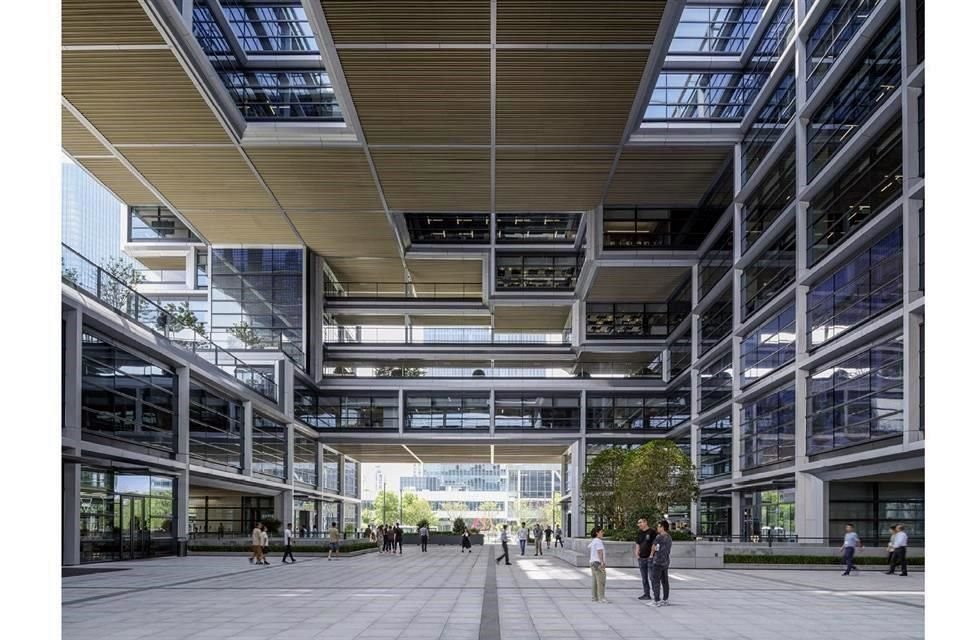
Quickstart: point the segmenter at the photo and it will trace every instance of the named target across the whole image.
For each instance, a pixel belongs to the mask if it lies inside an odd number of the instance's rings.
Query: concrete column
[[[568,537],[582,537],[585,533],[585,517],[583,500],[581,494],[581,483],[585,468],[586,439],[581,436],[571,447],[571,497],[572,529],[566,533]]]
[[[807,453],[807,412],[806,408],[807,402],[808,382],[807,371],[796,369],[794,377],[795,401],[795,419],[794,424],[795,436],[795,464],[803,464],[808,462]]]
[[[317,479],[315,487],[322,490],[323,486],[323,447],[322,442],[318,441],[317,443],[316,464],[316,475]]]
[[[293,486],[295,481],[294,471],[295,459],[294,452],[295,436],[296,432],[293,423],[286,424],[286,443],[285,466],[286,484]]]
[[[294,512],[294,493],[292,489],[286,489],[275,497],[275,511],[279,520],[281,521],[281,530],[288,523],[295,523]]]
[[[277,378],[279,382],[279,404],[281,409],[288,418],[294,418],[294,397],[295,375],[294,365],[285,359],[278,360],[278,369]]]
[[[177,383],[177,393],[176,397],[177,407],[175,445],[176,459],[181,462],[189,463],[190,436],[190,369],[186,367],[180,367],[176,369]]]
[[[580,300],[575,300],[572,306],[571,315],[571,346],[578,347],[583,345],[585,338],[585,304]]]
[[[80,564],[80,543],[81,465],[77,463],[64,463],[62,467],[62,488],[63,492],[62,501],[62,564],[68,566]]]
[[[904,418],[904,445],[922,439],[923,434],[920,430],[920,355],[919,351],[920,339],[920,327],[923,317],[916,314],[905,313],[903,323],[903,396]]]
[[[795,475],[795,484],[796,494],[795,513],[797,533],[801,543],[822,543],[828,534],[827,528],[828,520],[827,516],[828,510],[827,485],[823,480],[812,474],[798,471]]]
[[[406,416],[405,403],[405,392],[402,388],[398,390],[398,432],[402,435],[405,430],[405,420]]]
[[[242,474],[248,476],[252,476],[253,464],[253,405],[251,401],[243,401],[243,422],[242,445],[243,450],[242,461]]]
[[[581,390],[580,395],[580,411],[579,413],[580,429],[579,429],[581,436],[586,436],[587,428],[587,394],[586,390]]]
[[[177,474],[175,481],[175,489],[176,493],[174,503],[175,517],[174,515],[176,537],[181,538],[189,538],[190,533],[189,528],[189,506],[190,484],[190,473],[189,468],[185,468],[181,472]]]
[[[742,532],[743,513],[742,506],[742,502],[740,492],[736,491],[731,493],[731,510],[730,535],[733,540],[739,540]]]
[[[82,333],[83,315],[80,310],[74,311],[65,311],[63,316],[65,323],[64,329],[63,396],[63,415],[62,436],[72,440],[79,444],[81,437],[82,354]]]
[[[323,319],[325,300],[325,285],[324,260],[320,256],[311,253],[312,275],[310,288],[308,292],[307,308],[309,313],[308,324],[311,338],[308,343],[307,364],[314,380],[318,382],[322,379],[323,367],[323,350],[324,346]]]
[[[495,419],[496,415],[495,398],[495,393],[492,388],[489,392],[489,433],[491,436],[495,434]]]

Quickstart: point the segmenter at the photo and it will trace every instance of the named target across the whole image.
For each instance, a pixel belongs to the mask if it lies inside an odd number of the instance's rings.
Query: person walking
[[[256,559],[256,564],[258,565],[262,564],[262,560],[261,549],[263,542],[261,535],[261,523],[257,522],[252,532],[251,549],[251,556],[248,561],[252,564]]]
[[[659,607],[668,605],[669,591],[668,571],[672,546],[672,539],[669,534],[669,521],[661,520],[658,524],[652,552],[652,583],[654,602],[648,604]],[[661,602],[661,586],[664,599]]]
[[[384,533],[382,525],[378,525],[375,533],[378,552],[382,554],[384,551]]]
[[[558,523],[555,529],[556,543],[561,549],[563,546],[562,529]]]
[[[854,564],[854,559],[856,548],[864,546],[856,532],[852,523],[847,523],[845,527],[845,533],[841,551],[843,555],[843,561],[845,565],[845,571],[841,574],[845,576],[849,575],[852,569],[858,569]]]
[[[650,593],[651,577],[652,571],[650,558],[657,533],[655,530],[649,527],[647,519],[642,518],[637,521],[638,532],[635,544],[635,557],[640,571],[643,593],[638,599],[650,601]]]
[[[546,543],[546,546],[548,550],[551,548],[551,539],[553,534],[553,530],[548,523],[544,531],[544,535]]]
[[[906,556],[908,538],[903,524],[896,524],[896,532],[893,539],[893,550],[890,562],[889,570],[886,574],[891,575],[895,572],[895,568],[899,564],[901,569],[900,576],[908,576]]]
[[[544,533],[542,528],[539,523],[535,523],[533,530],[533,533],[535,545],[535,555],[543,556],[543,550],[542,546]]]
[[[270,564],[267,560],[267,556],[269,544],[269,537],[267,528],[264,525],[261,530],[261,538],[262,542],[261,551],[261,558],[264,565],[268,565]]]
[[[462,535],[461,540],[461,554],[465,549],[468,553],[472,553],[472,544],[470,540],[468,531],[465,530]]]
[[[340,555],[339,551],[340,535],[336,522],[332,522],[328,530],[329,545],[328,554],[328,561],[332,560],[332,555],[335,550],[338,560]]]
[[[420,543],[422,552],[427,552],[427,546],[429,538],[429,531],[426,523],[424,523],[419,529]]]
[[[287,527],[284,531],[284,554],[282,560],[283,563],[287,563],[287,558],[290,558],[291,562],[295,563],[296,559],[294,558],[292,549],[293,541],[292,523],[287,523]]]
[[[501,555],[496,558],[496,564],[499,564],[502,559],[506,560],[505,564],[510,566],[510,562],[508,548],[509,537],[506,523],[502,527],[502,531],[500,535],[500,539],[503,551]]]
[[[218,536],[218,540],[222,540],[224,537],[224,529],[222,521],[218,526],[217,531]]]
[[[890,533],[887,549],[888,554],[887,557],[887,564],[890,565],[892,561],[893,552],[894,548],[894,542],[896,535],[896,525],[892,525],[889,527]]]
[[[602,527],[595,527],[591,533],[592,540],[589,545],[591,574],[592,576],[592,601],[596,602],[607,603],[605,596],[606,569],[605,558],[605,549],[603,541],[604,532]]]
[[[402,555],[403,531],[401,527],[399,522],[396,522],[394,529],[394,538],[397,550],[400,555]]]
[[[518,541],[520,548],[521,552],[521,556],[525,556],[525,551],[526,545],[528,540],[529,532],[526,526],[526,522],[521,522],[521,527],[518,532]]]

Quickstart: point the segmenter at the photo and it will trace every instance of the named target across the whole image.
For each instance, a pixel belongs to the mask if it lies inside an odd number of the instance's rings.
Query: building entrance
[[[150,532],[147,523],[147,499],[143,496],[120,495],[120,560],[126,560],[144,558],[150,556]]]

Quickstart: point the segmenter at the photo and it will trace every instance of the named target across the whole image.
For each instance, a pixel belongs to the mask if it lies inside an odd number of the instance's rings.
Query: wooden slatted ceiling
[[[288,215],[308,246],[319,254],[328,257],[366,257],[399,258],[399,248],[396,236],[382,209],[378,211],[334,212],[317,212],[289,211]]]
[[[632,205],[690,207],[697,206],[718,175],[732,151],[731,147],[652,146],[639,148],[626,148],[621,156],[612,182],[606,197],[606,203],[612,205]]]
[[[71,156],[112,156],[111,152],[95,138],[66,108],[61,108],[61,145]]]
[[[140,180],[130,173],[126,167],[117,159],[103,158],[84,158],[76,161],[92,174],[111,191],[120,200],[129,205],[158,205],[158,198],[145,187]]]
[[[392,210],[415,211],[477,211],[486,212],[490,210],[490,168],[489,151],[477,150],[374,149],[372,155],[388,205]]]
[[[407,265],[414,283],[472,283],[477,285],[474,289],[479,288],[482,282],[482,261],[478,259],[448,260],[424,259],[413,259],[408,257]]]
[[[594,208],[600,203],[603,188],[608,176],[615,151],[576,150],[572,151],[516,151],[498,150],[496,166],[496,210],[501,211],[543,211],[547,210],[574,211]]]
[[[588,301],[595,302],[666,302],[670,295],[690,273],[690,269],[683,267],[603,267],[598,270],[596,278],[587,296]]]
[[[204,235],[211,244],[241,244],[258,245],[281,244],[298,245],[300,241],[288,223],[278,211],[201,210],[181,211],[182,215]]]
[[[652,44],[658,30],[666,2],[662,0],[497,0],[497,43],[582,44]]]
[[[503,50],[497,52],[497,144],[602,144],[619,145],[648,56],[647,51],[519,50]]]
[[[490,137],[490,67],[489,52],[482,50],[340,50],[339,55],[349,87],[367,142],[371,144],[488,144]]]
[[[193,210],[241,210],[278,211],[275,201],[271,198],[237,150],[231,147],[186,147],[142,148],[124,148],[123,153],[138,170],[181,212]],[[246,241],[253,243],[258,241],[255,236]]]
[[[404,270],[400,259],[378,258],[345,258],[335,257],[327,259],[328,264],[341,282],[354,283],[366,283],[395,284],[404,282]]]
[[[368,211],[382,207],[367,160],[361,149],[329,149],[318,147],[258,147],[248,147],[246,151],[259,172],[285,209],[336,211]]]
[[[120,45],[149,45],[164,44],[163,38],[148,17],[137,0],[61,0],[61,41],[63,46]]]
[[[227,135],[172,53],[166,50],[101,50],[97,51],[62,51],[62,93],[113,145],[157,143],[230,143]],[[111,29],[115,28],[113,21],[106,21]]]
[[[322,6],[336,45],[353,44],[396,43],[490,43],[490,0],[458,0],[454,3],[447,0],[323,0]]]
[[[553,305],[531,306],[508,306],[498,304],[495,309],[495,326],[499,329],[551,329],[562,330],[567,326],[571,309],[571,306]]]
[[[404,326],[404,316],[362,315],[333,313],[338,324],[342,326]]]
[[[136,259],[148,269],[163,270],[185,270],[186,266],[186,259],[184,255],[174,256],[152,255],[145,255],[138,253]]]

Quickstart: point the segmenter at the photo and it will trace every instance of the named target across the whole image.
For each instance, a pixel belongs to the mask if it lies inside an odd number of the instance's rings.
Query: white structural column
[[[81,409],[82,374],[82,311],[69,311],[64,313],[64,328],[63,415],[62,438],[77,445],[63,451],[76,456],[80,454],[79,446],[81,437],[80,421]],[[62,466],[63,505],[62,542],[62,565],[76,565],[80,563],[80,543],[81,465],[77,462],[64,462]]]
[[[296,432],[294,424],[290,423],[285,425],[285,459],[284,463],[286,480],[284,481],[290,488],[283,490],[276,498],[280,503],[277,507],[277,511],[281,516],[281,521],[284,526],[288,523],[293,523],[294,519],[294,510],[293,505],[294,493],[292,488],[295,482],[294,477],[294,452],[295,436]]]
[[[252,476],[253,472],[253,405],[251,401],[243,401],[243,422],[242,445],[243,450],[242,463],[242,473],[246,476]]]
[[[176,476],[176,495],[174,500],[176,533],[177,538],[186,539],[189,535],[190,439],[190,371],[189,367],[178,367],[176,371],[177,394],[176,399],[177,406],[176,425],[176,445],[175,454],[176,460],[184,464],[184,469]]]
[[[62,470],[63,499],[62,554],[62,564],[67,566],[80,564],[80,523],[81,485],[81,464],[72,462],[64,462]]]
[[[309,263],[312,267],[307,309],[310,316],[308,326],[312,331],[312,338],[307,345],[308,351],[308,366],[314,380],[318,382],[322,379],[323,367],[324,334],[323,321],[325,298],[325,275],[324,270],[325,262],[323,258],[310,252],[311,259]]]
[[[827,484],[820,478],[813,474],[799,471],[795,473],[795,487],[796,491],[795,508],[795,518],[797,535],[801,543],[821,543],[827,535]]]
[[[581,437],[571,446],[571,506],[572,522],[570,530],[566,532],[568,537],[582,536],[585,532],[585,506],[581,492],[581,482],[585,468],[586,444],[585,438]]]

